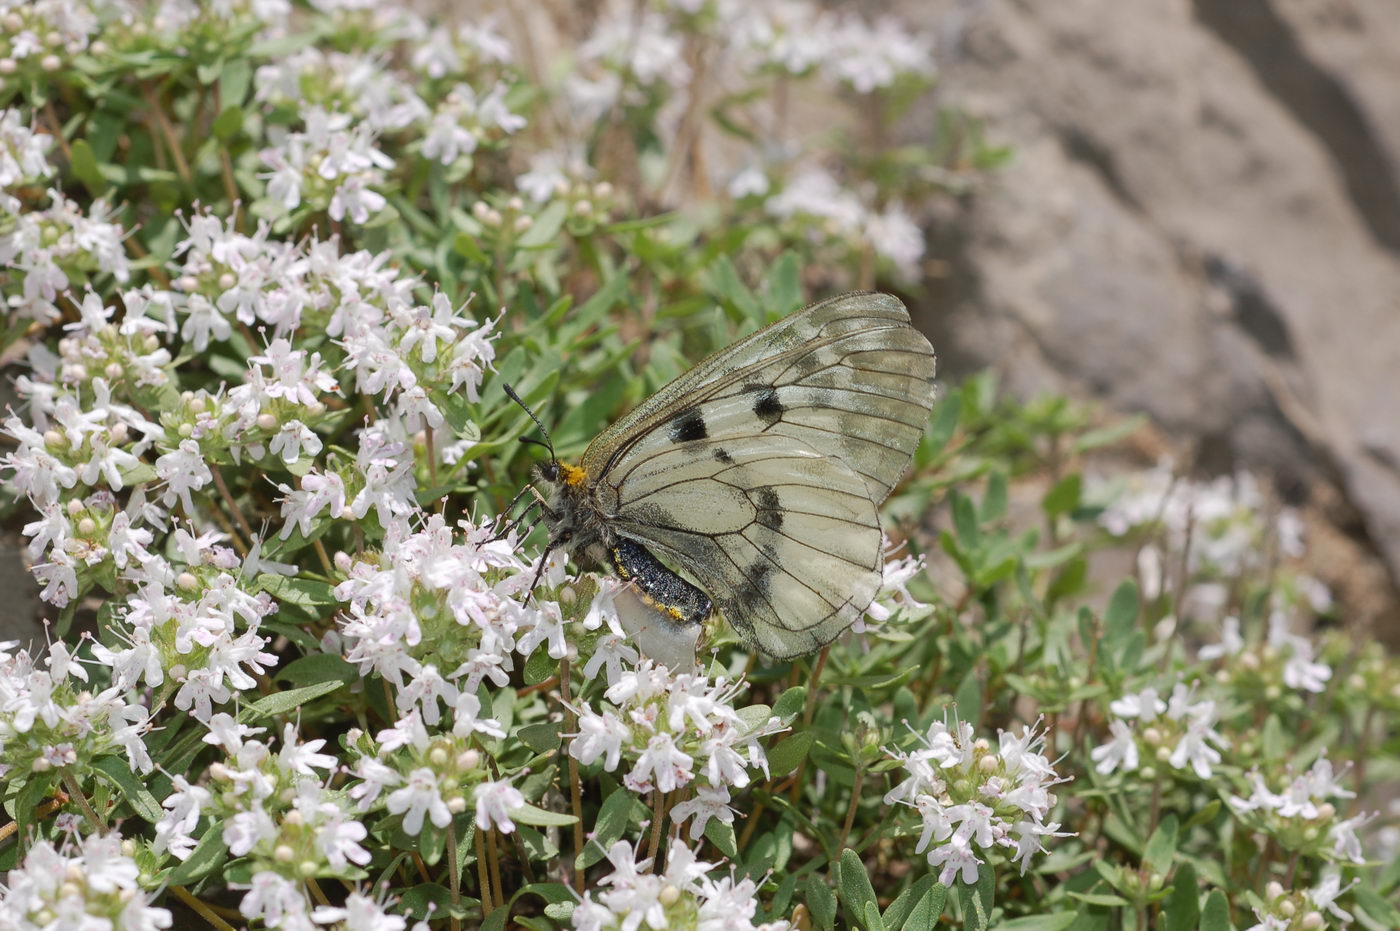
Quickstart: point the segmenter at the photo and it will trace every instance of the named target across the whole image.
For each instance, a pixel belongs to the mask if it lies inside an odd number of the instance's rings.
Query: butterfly
[[[881,587],[884,543],[878,508],[904,474],[928,422],[935,395],[933,350],[896,297],[855,291],[807,306],[706,358],[598,435],[576,465],[559,461],[537,416],[550,458],[535,470],[548,495],[533,492],[550,535],[546,554],[560,548],[587,566],[609,567],[622,579],[633,582],[642,599],[680,626],[701,624],[717,609],[747,642],[775,658],[786,659],[813,652],[835,639],[866,611]]]

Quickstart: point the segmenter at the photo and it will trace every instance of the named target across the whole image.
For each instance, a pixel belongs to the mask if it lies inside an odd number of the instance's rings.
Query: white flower
[[[634,791],[643,792],[658,789],[663,792],[669,792],[690,781],[693,776],[693,759],[678,748],[670,734],[660,733],[650,738],[645,749],[639,756],[633,768],[623,780]]]
[[[726,824],[732,824],[734,820],[735,810],[729,806],[731,798],[727,787],[722,785],[718,787],[701,785],[697,789],[695,796],[674,806],[671,811],[672,817],[678,822],[683,822],[686,818],[694,817],[690,830],[690,838],[696,842],[702,837],[707,823],[711,818]]]
[[[624,723],[606,711],[600,714],[585,706],[579,713],[579,732],[570,742],[568,754],[587,766],[600,757],[604,757],[604,769],[609,772],[615,771],[619,764],[623,744],[631,739],[631,732]]]
[[[476,809],[476,824],[485,831],[494,827],[504,833],[511,833],[516,828],[510,817],[511,813],[523,807],[525,803],[524,796],[506,780],[482,782],[473,790]]]
[[[1153,688],[1147,688],[1138,693],[1126,695],[1110,704],[1110,709],[1113,713],[1121,718],[1138,718],[1146,720],[1161,714],[1167,710],[1167,706],[1158,696],[1157,690]]]
[[[1101,774],[1109,774],[1120,768],[1126,772],[1133,772],[1138,768],[1139,756],[1135,736],[1130,726],[1122,720],[1114,720],[1109,723],[1113,740],[1092,750],[1091,759],[1097,763],[1095,770]]]
[[[451,814],[439,791],[436,778],[432,770],[425,767],[416,769],[409,773],[406,786],[391,793],[386,800],[386,807],[393,814],[404,814],[403,827],[408,834],[415,835],[421,832],[425,814],[437,828],[445,828],[451,820]]]

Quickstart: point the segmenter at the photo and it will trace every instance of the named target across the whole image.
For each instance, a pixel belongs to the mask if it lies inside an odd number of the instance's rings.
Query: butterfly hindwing
[[[644,542],[666,560],[692,573],[735,627],[766,652],[782,658],[809,652],[827,643],[859,617],[876,594],[881,580],[882,542],[877,511],[862,480],[835,457],[826,456],[790,438],[759,433],[689,440],[690,456],[677,448],[646,459],[621,483],[614,527],[619,534]]]
[[[786,658],[827,644],[862,614],[877,593],[881,578],[881,535],[877,508],[906,470],[925,427],[933,399],[934,354],[926,339],[912,327],[902,303],[887,295],[864,292],[844,295],[807,307],[713,355],[672,382],[598,437],[581,462],[615,533],[649,544],[661,558],[699,581],[735,628],[765,651]]]

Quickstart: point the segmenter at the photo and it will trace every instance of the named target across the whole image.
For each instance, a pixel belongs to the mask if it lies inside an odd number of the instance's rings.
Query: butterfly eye
[[[540,465],[540,475],[544,480],[552,483],[557,482],[559,475],[559,470],[557,464],[553,462],[548,462]]]

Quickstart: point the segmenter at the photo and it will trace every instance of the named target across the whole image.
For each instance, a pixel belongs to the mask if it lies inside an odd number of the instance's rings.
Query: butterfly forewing
[[[601,434],[584,455],[583,468],[610,506],[609,522],[617,532],[650,544],[676,568],[690,573],[708,592],[733,625],[768,653],[788,657],[821,647],[857,619],[879,590],[881,562],[878,506],[904,473],[925,427],[933,399],[934,356],[927,340],[912,327],[902,303],[887,295],[857,292],[812,305],[706,359]]]

